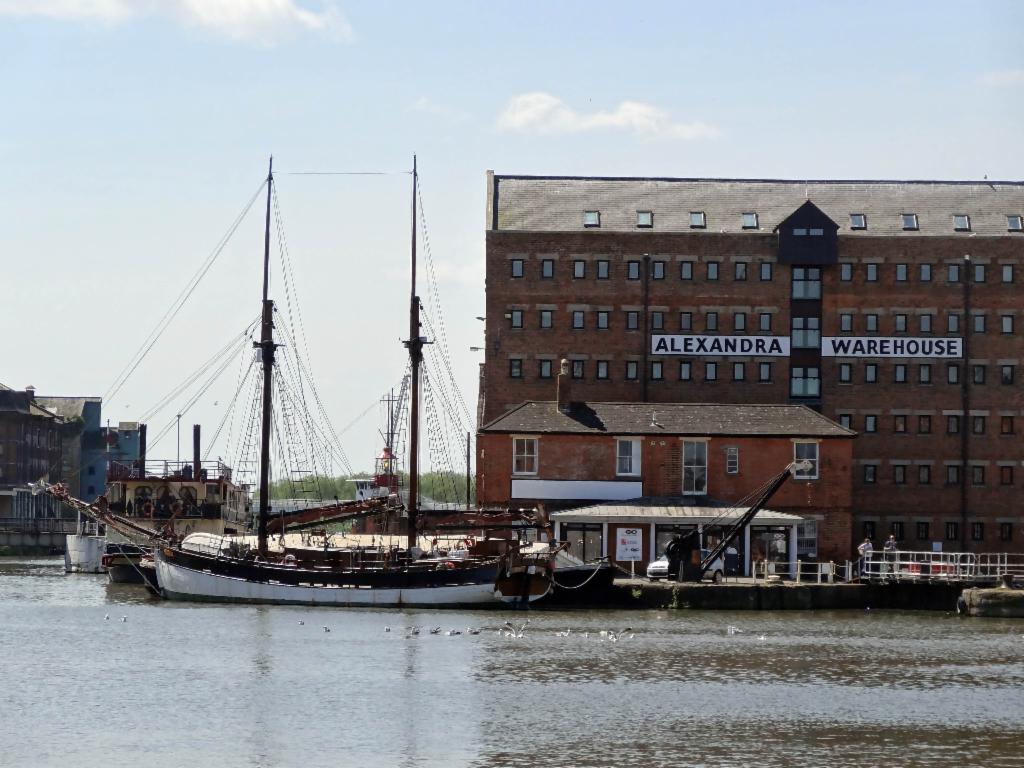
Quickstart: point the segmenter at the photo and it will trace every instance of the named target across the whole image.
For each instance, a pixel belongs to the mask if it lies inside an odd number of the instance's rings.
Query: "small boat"
[[[140,569],[140,563],[143,557],[152,555],[152,548],[126,542],[122,543],[107,541],[105,553],[102,557],[102,564],[111,583],[126,584],[143,584],[146,580],[146,573]]]

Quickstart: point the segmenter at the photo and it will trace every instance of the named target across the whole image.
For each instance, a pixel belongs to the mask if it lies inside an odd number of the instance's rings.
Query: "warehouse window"
[[[538,468],[538,440],[535,438],[513,438],[513,451],[514,455],[513,474],[537,474]]]
[[[640,280],[640,261],[627,261],[627,280]]]
[[[956,283],[960,281],[960,265],[956,263],[947,264],[947,283]]]
[[[508,314],[511,328],[523,328],[523,314],[522,310],[511,310]]]
[[[652,311],[650,314],[650,322],[652,330],[664,330],[664,311]]]
[[[796,348],[816,348],[820,346],[820,318],[816,317],[794,317],[792,320],[792,346]]]
[[[873,433],[877,432],[877,415],[869,414],[864,417],[864,433]]]
[[[627,361],[626,366],[626,379],[632,381],[638,379],[638,363],[635,361]]]
[[[931,434],[931,415],[918,415],[918,425],[917,430],[919,434]]]
[[[734,331],[746,331],[746,314],[742,312],[738,312],[734,314],[733,319]]]
[[[951,333],[955,333],[959,331],[959,316],[955,314],[951,313],[947,316],[947,332]]]
[[[1014,383],[1015,373],[1015,366],[1011,364],[1001,365],[1000,369],[1001,375],[1001,384],[1006,385],[1011,385]]]
[[[509,361],[509,374],[510,378],[522,378],[522,359],[518,358],[511,358]]]
[[[851,332],[853,324],[853,315],[850,313],[842,313],[840,316],[840,332]]]
[[[651,379],[657,381],[663,379],[663,361],[652,361],[651,366]]]
[[[907,383],[907,365],[901,363],[894,366],[894,383]]]
[[[512,278],[522,278],[524,275],[524,259],[513,259],[510,261],[511,275]]]
[[[573,260],[573,279],[583,279],[586,275],[586,262],[582,260]]]
[[[973,272],[974,272],[974,279],[973,277],[975,283],[982,283],[986,282],[986,264],[975,264]]]
[[[1000,472],[1000,485],[1013,485],[1013,475],[1014,467],[1009,465],[999,466]]]
[[[986,366],[982,364],[972,365],[972,381],[974,384],[981,385],[985,384],[986,378]]]
[[[862,213],[854,213],[850,215],[850,228],[854,230],[862,230],[867,228],[867,224],[866,215]]]
[[[955,214],[953,217],[954,231],[970,231],[971,227],[969,215],[963,214]]]
[[[553,324],[553,310],[540,310],[539,315],[539,327],[543,329],[550,329]]]
[[[693,280],[693,267],[694,265],[692,261],[682,261],[680,264],[680,280]]]
[[[717,362],[705,362],[705,381],[717,381]]]
[[[605,360],[598,360],[596,363],[596,378],[600,380],[605,380],[609,378],[609,361]]]
[[[554,261],[551,259],[543,259],[541,262],[541,279],[552,279],[554,275]]]
[[[852,383],[852,364],[848,363],[839,363],[838,379],[839,383]]]
[[[745,381],[745,363],[741,362],[734,362],[733,365],[733,381]]]
[[[584,212],[584,226],[589,228],[600,227],[600,212],[595,210]]]
[[[636,222],[636,226],[640,228],[649,228],[653,227],[653,212],[649,210],[638,210],[636,213],[637,218]]]
[[[840,263],[840,281],[845,282],[850,282],[853,278],[853,265],[850,263]]]
[[[918,540],[926,540],[930,538],[930,525],[928,522],[920,521],[915,524],[916,532],[916,536]]]
[[[610,312],[606,310],[597,311],[597,328],[600,329],[605,330],[609,328],[609,324]]]
[[[960,430],[960,416],[956,415],[947,415],[947,434],[958,434]]]
[[[902,313],[894,315],[894,330],[898,333],[905,333],[907,330],[907,315]]]
[[[747,281],[747,276],[748,266],[746,262],[736,262],[734,265],[734,281]]]
[[[973,332],[975,333],[982,334],[986,332],[986,320],[985,315],[981,314],[973,315]]]
[[[759,266],[760,278],[761,281],[772,281],[772,264],[769,262],[761,262]]]
[[[597,279],[601,280],[605,280],[609,279],[610,268],[610,264],[608,260],[599,260],[596,262],[597,272]]]
[[[893,465],[893,483],[896,485],[902,485],[906,484],[906,465]]]
[[[865,324],[866,332],[874,333],[878,331],[878,315],[874,313],[865,314]]]
[[[918,219],[917,214],[909,213],[905,213],[901,215],[902,228],[907,231],[918,230]]]
[[[977,415],[971,417],[972,421],[972,433],[976,435],[984,435],[986,431],[986,417],[984,416]]]
[[[627,330],[636,330],[640,327],[638,323],[639,317],[639,313],[636,311],[626,311],[626,326]]]
[[[694,212],[690,212],[690,228],[706,228],[706,216],[704,211],[696,211]]]
[[[867,363],[865,366],[865,383],[877,383],[877,375],[878,369],[876,363]]]
[[[972,466],[972,484],[976,486],[983,486],[985,483],[985,466]]]
[[[663,280],[665,277],[665,261],[655,261],[651,263],[652,271],[652,278],[656,280]]]
[[[758,229],[758,215],[754,212],[741,213],[742,229]]]
[[[908,279],[908,265],[904,263],[896,264],[896,282],[906,282]]]
[[[770,332],[772,329],[772,315],[769,313],[760,313],[759,318],[759,330],[765,332]]]
[[[1009,264],[1004,264],[1001,268],[1001,277],[1003,283],[1013,283],[1013,271],[1014,273],[1013,265]]]
[[[552,360],[539,360],[539,378],[545,379],[552,378]]]
[[[918,484],[925,485],[929,485],[931,482],[931,469],[930,465],[920,465],[918,468]],[[926,532],[923,538],[928,538],[927,529],[927,523],[924,523]]]
[[[1024,231],[1024,218],[1020,215],[1007,215],[1007,227],[1008,231],[1017,232]]]
[[[821,269],[816,267],[794,267],[792,273],[792,299],[819,299],[821,295]]]
[[[576,310],[572,312],[572,329],[584,329],[584,321],[585,315],[584,311],[580,310]]]
[[[955,465],[946,465],[946,483],[949,485],[960,485],[960,467]]]
[[[772,380],[772,363],[763,362],[759,364],[759,383],[770,383]]]
[[[679,317],[679,330],[688,331],[692,330],[692,312],[680,312]]]
[[[791,395],[794,397],[817,397],[820,392],[820,384],[819,369],[816,367],[795,367],[792,369],[791,382]]]
[[[931,364],[920,364],[918,367],[918,381],[922,384],[931,384],[932,378],[932,369]]]
[[[907,415],[895,415],[893,419],[893,433],[907,433]]]
[[[1012,540],[1012,523],[1004,522],[1000,524],[1000,541],[1008,542]]]
[[[706,313],[706,330],[718,330],[718,313],[714,311],[710,311]]]
[[[923,314],[919,316],[919,324],[920,332],[925,333],[932,333],[932,326],[933,316],[930,314]]]
[[[919,280],[922,282],[931,282],[932,278],[932,265],[925,263],[919,266]]]
[[[585,376],[585,361],[581,360],[573,360],[571,363],[571,377],[574,379],[583,379]]]
[[[719,262],[711,261],[706,263],[706,279],[709,281],[717,281],[719,278]]]
[[[851,414],[840,414],[838,418],[839,425],[847,429],[852,429],[852,418]]]
[[[865,265],[866,272],[866,276],[865,278],[867,282],[878,282],[878,264],[870,263]]]
[[[690,381],[692,378],[692,363],[689,361],[680,361],[679,370],[679,381]]]

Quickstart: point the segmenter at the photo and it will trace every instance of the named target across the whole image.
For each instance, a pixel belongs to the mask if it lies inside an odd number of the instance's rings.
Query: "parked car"
[[[648,579],[652,581],[669,578],[669,561],[667,555],[661,555],[658,559],[652,562],[648,565],[646,574]],[[724,578],[725,570],[725,566],[723,558],[719,555],[709,566],[705,572],[704,579],[709,579],[717,583],[721,583]],[[701,549],[701,558],[706,557],[710,551],[706,549]]]

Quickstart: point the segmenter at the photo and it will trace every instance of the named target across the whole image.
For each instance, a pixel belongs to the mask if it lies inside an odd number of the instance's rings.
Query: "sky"
[[[381,443],[379,398],[403,377],[407,331],[411,162],[417,154],[426,229],[420,237],[437,279],[454,378],[474,414],[484,302],[485,173],[771,178],[1024,179],[1024,44],[1024,4],[1016,2],[473,2],[322,2],[318,0],[0,0],[0,75],[3,85],[0,166],[1,328],[0,383],[49,395],[104,395],[257,191],[273,154],[277,193],[312,378],[353,470],[369,469]],[[259,313],[264,201],[258,200],[144,360],[103,408],[109,422],[138,420],[245,327]],[[201,422],[209,440],[236,388],[239,365],[231,365],[192,407],[175,401],[148,419],[152,437],[168,428],[184,409],[182,435]],[[151,453],[174,459],[177,449],[172,428]],[[285,285],[276,265],[271,294],[278,299]],[[230,453],[227,444],[205,445],[213,456]],[[308,172],[375,172],[381,175],[312,175]]]

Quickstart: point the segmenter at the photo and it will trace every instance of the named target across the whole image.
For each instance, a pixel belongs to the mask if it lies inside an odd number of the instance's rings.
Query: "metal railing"
[[[167,479],[213,481],[222,478],[230,482],[233,470],[221,461],[204,461],[200,463],[200,478],[194,477],[194,464],[190,461],[146,460],[145,465],[145,477],[155,477]],[[118,480],[141,479],[143,475],[137,462],[126,462],[111,461],[108,466],[107,477],[108,481]]]
[[[862,581],[881,582],[957,581],[979,583],[996,583],[1007,573],[1017,578],[1024,578],[1024,555],[1005,553],[974,553],[895,550],[891,552],[875,552],[858,559],[854,565],[855,576]]]
[[[25,518],[3,517],[0,520],[0,531],[11,533],[57,533],[72,534],[76,533],[78,524],[75,518]]]
[[[787,580],[791,580],[795,583],[832,583],[839,581],[848,580],[848,564],[838,564],[831,562],[797,560],[795,579],[791,579],[789,563],[760,560],[753,563],[753,577],[755,581],[765,581],[769,576],[776,575]]]

